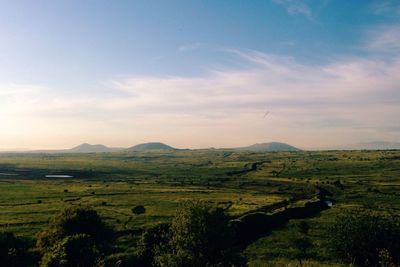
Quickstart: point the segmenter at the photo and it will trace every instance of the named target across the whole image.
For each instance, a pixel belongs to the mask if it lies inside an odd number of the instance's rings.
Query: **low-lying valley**
[[[179,208],[187,201],[201,201],[224,209],[232,223],[238,224],[238,244],[249,266],[280,266],[298,262],[291,240],[300,222],[309,225],[308,236],[312,243],[303,264],[335,266],[342,263],[330,253],[327,243],[329,229],[337,216],[356,210],[370,210],[400,217],[400,150],[352,151],[249,151],[244,149],[162,150],[145,150],[118,151],[102,153],[0,153],[0,227],[3,232],[11,232],[35,245],[38,231],[44,228],[54,216],[66,207],[77,206],[88,206],[96,210],[103,220],[115,229],[117,237],[114,249],[107,257],[116,263],[135,253],[141,236],[146,230],[161,224],[170,223]],[[132,207],[143,206],[146,211],[134,213]]]

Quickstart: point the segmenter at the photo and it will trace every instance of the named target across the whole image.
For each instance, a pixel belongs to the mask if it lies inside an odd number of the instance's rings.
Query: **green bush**
[[[332,253],[343,261],[349,263],[354,263],[361,266],[376,266],[380,260],[380,255],[384,250],[396,264],[400,258],[400,221],[398,218],[376,214],[369,212],[355,212],[348,213],[337,218],[334,224],[329,230],[330,242]]]
[[[97,262],[100,256],[103,257],[106,253],[110,251],[114,238],[113,230],[103,222],[95,210],[87,207],[74,206],[65,209],[50,222],[46,229],[45,229],[38,234],[37,247],[43,255],[42,262],[42,266],[75,266],[69,264],[75,262],[73,258],[76,257],[80,258],[81,266],[90,266],[81,264]],[[79,254],[79,247],[86,253]]]
[[[300,234],[307,235],[309,231],[309,227],[310,228],[307,222],[305,221],[300,221],[299,223],[298,221],[297,227],[299,231]]]
[[[133,207],[131,210],[133,214],[137,215],[144,214],[146,211],[145,207],[143,205],[140,205]]]
[[[164,251],[168,246],[169,239],[170,235],[170,224],[160,224],[146,230],[143,234],[141,238],[141,242],[142,249],[141,254],[141,258],[144,266],[150,266],[154,264],[154,256],[158,255]]]
[[[161,266],[191,266],[195,267],[199,266],[240,266],[244,265],[243,259],[234,245],[234,241],[235,233],[229,222],[229,217],[225,214],[223,209],[201,202],[186,202],[183,206],[177,213],[172,222],[170,230],[170,236],[168,244],[163,247],[163,252],[156,256],[155,263]]]
[[[101,253],[95,244],[91,237],[85,234],[77,234],[75,235],[68,236],[59,241],[54,244],[52,248],[45,253],[42,259],[41,264],[42,267],[84,267],[103,266],[103,258]]]
[[[29,245],[28,242],[22,239],[15,237],[13,233],[5,232],[0,232],[0,265],[5,266],[25,266],[29,265],[30,258],[31,258],[28,252]]]
[[[68,236],[78,234],[85,234],[90,236],[98,246],[105,249],[109,247],[109,245],[113,238],[113,230],[103,222],[95,210],[88,207],[77,206],[73,206],[65,209],[50,222],[47,228],[40,232],[38,235],[37,247],[42,251],[52,247],[55,243]]]
[[[311,240],[305,235],[300,235],[291,239],[291,245],[294,249],[294,252],[293,257],[299,260],[300,266],[302,265],[302,260],[307,258],[309,256],[308,253],[309,250],[312,246],[313,245]]]

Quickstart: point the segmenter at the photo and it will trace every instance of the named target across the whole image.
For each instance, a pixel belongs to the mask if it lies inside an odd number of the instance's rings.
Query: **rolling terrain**
[[[171,150],[150,149],[143,151],[123,151],[110,153],[0,154],[0,228],[34,240],[36,233],[46,225],[53,215],[65,207],[72,205],[88,205],[94,207],[107,222],[115,227],[119,234],[117,255],[130,254],[138,236],[125,233],[138,233],[149,227],[170,221],[176,210],[185,200],[204,200],[225,208],[232,218],[245,221],[253,214],[273,215],[294,208],[300,208],[317,201],[323,189],[332,195],[333,207],[318,211],[315,215],[304,218],[310,225],[310,235],[315,245],[312,250],[313,261],[326,264],[335,264],[335,259],[330,258],[324,245],[324,233],[334,218],[345,210],[366,208],[399,215],[400,195],[399,165],[400,151],[393,150],[381,151],[333,151],[311,152],[302,151],[266,152],[223,150]],[[290,261],[292,253],[288,241],[298,219],[289,217],[284,225],[269,232],[253,232],[255,238],[243,249],[248,257],[251,266],[261,266],[265,261],[280,262],[283,258]],[[136,205],[144,205],[147,213],[140,215],[132,215],[131,208]],[[70,178],[47,178],[46,175],[68,175]]]

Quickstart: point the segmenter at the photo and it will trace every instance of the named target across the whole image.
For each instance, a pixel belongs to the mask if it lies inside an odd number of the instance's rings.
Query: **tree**
[[[229,222],[229,218],[224,212],[222,208],[212,206],[203,202],[186,202],[178,212],[172,222],[170,230],[169,249],[169,253],[163,253],[156,258],[156,263],[162,266],[191,266],[195,267],[200,266],[238,266],[243,264],[243,259],[234,245],[234,231]]]
[[[142,205],[138,205],[132,208],[132,213],[136,215],[144,214],[146,211],[145,207]]]
[[[71,262],[73,255],[79,255],[76,249],[82,244],[81,250],[88,252],[87,257],[89,261],[94,254],[103,255],[109,251],[114,238],[113,230],[103,222],[95,210],[88,207],[72,206],[64,210],[51,221],[47,227],[38,234],[37,247],[43,255],[42,263],[50,264],[45,266],[53,266],[52,263],[57,262],[60,264],[64,262]],[[87,254],[80,254],[84,257]],[[87,259],[82,259],[83,262]]]
[[[307,258],[309,249],[313,246],[312,241],[308,238],[309,227],[308,223],[304,221],[300,221],[296,226],[298,231],[298,234],[293,237],[290,241],[292,246],[295,250],[294,255],[295,258],[299,260],[300,266],[302,266],[302,260],[306,258]]]
[[[170,232],[170,224],[163,223],[150,228],[146,230],[143,234],[141,238],[141,253],[140,257],[142,260],[142,266],[152,266],[154,263],[154,257],[159,254],[163,251],[167,250],[169,240]]]
[[[309,226],[307,222],[305,221],[300,221],[297,225],[299,232],[304,235],[307,235],[309,231]]]
[[[85,234],[77,234],[68,236],[57,242],[54,245],[48,252],[46,252],[41,262],[41,267],[89,267],[98,266],[102,265],[102,255],[91,237]]]
[[[312,243],[310,239],[305,235],[301,235],[291,240],[292,247],[296,249],[295,250],[294,257],[299,260],[300,266],[302,266],[302,260],[308,257],[308,250],[312,247]]]
[[[0,264],[3,266],[25,266],[29,265],[30,256],[28,253],[29,244],[24,240],[16,237],[13,233],[7,232],[0,232],[0,257],[1,261]]]
[[[375,214],[371,212],[359,212],[347,213],[338,217],[332,226],[329,230],[329,240],[332,252],[344,262],[353,263],[360,265],[377,265],[381,257],[379,253],[384,250],[392,260],[397,264],[400,259],[400,220],[394,217],[380,214]]]

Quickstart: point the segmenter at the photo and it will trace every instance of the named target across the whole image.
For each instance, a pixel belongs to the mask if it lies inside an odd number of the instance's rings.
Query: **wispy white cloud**
[[[271,1],[275,3],[281,5],[286,8],[287,12],[291,15],[296,15],[298,14],[306,16],[309,20],[313,20],[313,14],[310,8],[304,1],[300,0],[273,0]]]
[[[375,0],[377,1],[373,1],[370,8],[372,13],[376,15],[393,15],[395,16],[400,15],[400,4],[398,0],[383,0],[385,1],[379,0]]]
[[[383,42],[380,38],[397,27],[382,28],[379,34],[370,34],[364,46],[375,56],[361,58],[357,57],[336,59],[325,65],[311,65],[301,64],[292,58],[276,56],[250,50],[226,49],[225,52],[236,56],[237,61],[245,63],[246,68],[237,69],[230,67],[214,70],[200,76],[132,76],[112,79],[104,83],[108,89],[95,94],[76,96],[57,95],[52,89],[40,86],[11,84],[0,85],[0,146],[29,146],[33,143],[38,147],[70,146],[82,141],[87,141],[112,145],[126,145],[153,140],[160,140],[179,147],[229,146],[275,140],[286,141],[302,147],[320,147],[336,144],[373,140],[387,140],[392,141],[400,139],[400,124],[397,117],[400,113],[400,54],[389,41]],[[374,55],[377,49],[395,51],[388,57]],[[267,118],[263,116],[267,110],[271,112]]]
[[[0,96],[3,97],[19,95],[25,93],[29,93],[43,91],[44,87],[43,86],[24,84],[9,83],[7,84],[0,84]]]
[[[378,52],[393,53],[393,52],[398,53],[400,52],[400,24],[395,24],[391,25],[380,25],[373,28],[369,30],[367,35],[368,39],[366,43],[366,49],[373,50]]]

